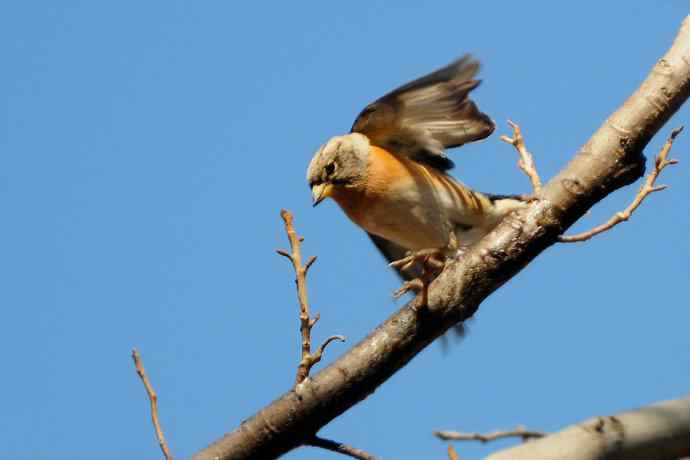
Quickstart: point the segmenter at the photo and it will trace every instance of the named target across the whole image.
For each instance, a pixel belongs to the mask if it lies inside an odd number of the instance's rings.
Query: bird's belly
[[[416,202],[396,201],[372,203],[360,212],[351,213],[345,210],[352,220],[368,232],[377,235],[393,242],[407,249],[414,250],[445,247],[448,243],[450,229],[445,224],[444,211],[436,206],[422,207]]]
[[[476,233],[481,223],[479,199],[445,176],[439,179],[419,173],[406,180],[388,181],[380,178],[364,190],[342,189],[332,196],[352,221],[368,232],[393,242],[409,250],[447,247],[451,231],[455,232],[459,244],[464,246],[478,239]]]

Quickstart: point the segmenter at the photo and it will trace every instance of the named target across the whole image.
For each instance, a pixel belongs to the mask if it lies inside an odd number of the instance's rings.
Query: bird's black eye
[[[327,176],[330,176],[335,172],[336,166],[334,162],[333,162],[326,164],[325,171]]]

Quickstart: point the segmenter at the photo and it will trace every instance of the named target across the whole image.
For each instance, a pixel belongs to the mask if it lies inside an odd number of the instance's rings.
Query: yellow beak
[[[312,193],[313,205],[315,207],[322,201],[330,196],[331,196],[333,189],[333,185],[328,183],[315,184],[311,189]]]

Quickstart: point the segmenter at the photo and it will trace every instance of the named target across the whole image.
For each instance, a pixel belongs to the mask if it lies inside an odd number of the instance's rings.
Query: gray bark
[[[596,417],[548,436],[497,452],[489,456],[486,460],[610,460],[617,459],[638,460],[674,460],[690,455],[690,396],[683,399],[664,402],[611,416]]]

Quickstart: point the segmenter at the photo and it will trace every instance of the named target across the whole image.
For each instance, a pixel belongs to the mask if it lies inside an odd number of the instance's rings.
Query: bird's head
[[[369,159],[370,145],[367,137],[357,133],[353,133],[345,135],[333,137],[317,151],[310,163],[307,172],[307,180],[312,191],[313,205],[315,206],[341,188],[355,186],[363,180]]]

